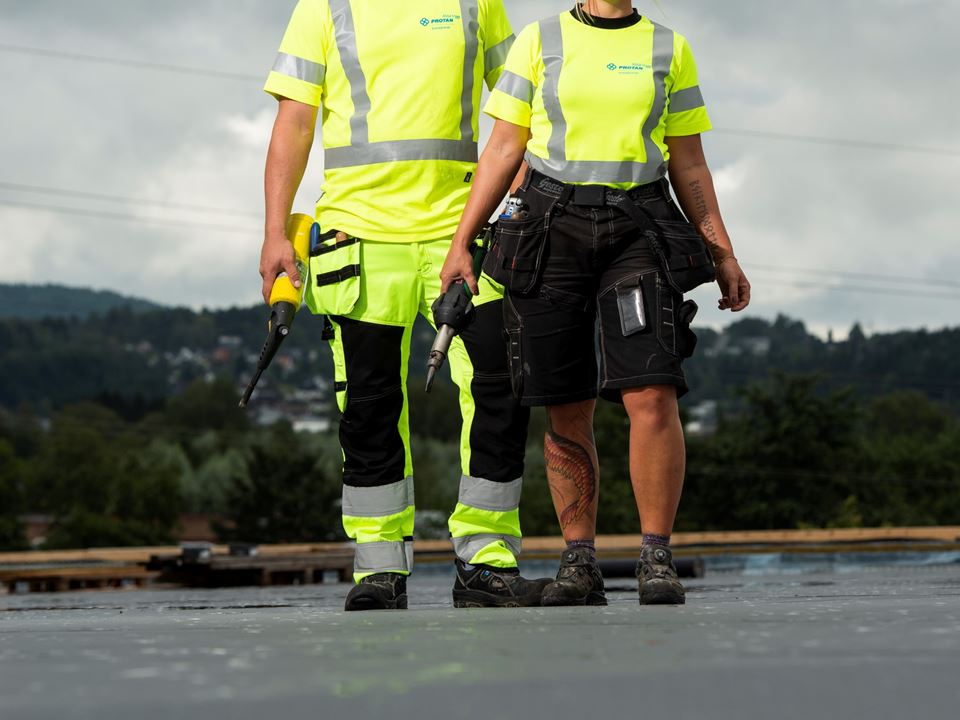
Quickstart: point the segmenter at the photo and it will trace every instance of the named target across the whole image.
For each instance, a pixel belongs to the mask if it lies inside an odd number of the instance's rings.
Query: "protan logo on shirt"
[[[445,14],[441,16],[433,18],[424,17],[419,20],[419,24],[423,27],[433,30],[445,30],[450,29],[456,25],[462,16],[455,14]]]
[[[620,64],[611,62],[606,66],[608,70],[616,72],[619,74],[640,74],[651,70],[652,65],[640,63]]]

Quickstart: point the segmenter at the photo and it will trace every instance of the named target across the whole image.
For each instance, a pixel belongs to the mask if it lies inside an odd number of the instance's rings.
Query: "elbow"
[[[514,144],[516,143],[493,143],[488,145],[483,154],[483,159],[500,167],[518,169],[523,160],[525,150],[525,146]]]
[[[299,137],[303,145],[312,146],[315,136],[315,130],[314,126],[302,125],[299,129]]]
[[[705,160],[696,160],[684,162],[678,161],[671,157],[668,166],[668,171],[671,177],[678,178],[692,176],[701,176],[710,174],[710,170]]]

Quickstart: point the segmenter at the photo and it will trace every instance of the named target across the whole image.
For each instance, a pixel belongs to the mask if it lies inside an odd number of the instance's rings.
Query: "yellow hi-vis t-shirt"
[[[615,29],[590,26],[565,13],[527,26],[517,37],[504,70],[484,109],[492,117],[532,129],[525,159],[533,168],[558,180],[578,184],[599,184],[626,189],[658,180],[666,174],[669,153],[663,138],[698,134],[712,129],[698,84],[696,64],[688,42],[682,35],[643,18],[632,26]]]
[[[358,237],[377,241],[410,242],[452,236],[468,197],[477,160],[478,121],[483,82],[492,88],[498,79],[514,37],[501,0],[422,0],[418,2],[390,0],[299,0],[264,88],[274,96],[321,107],[326,180],[317,207],[317,218],[324,230],[337,229]]]

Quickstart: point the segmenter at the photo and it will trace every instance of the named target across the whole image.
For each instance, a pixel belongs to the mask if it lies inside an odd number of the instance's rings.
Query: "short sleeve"
[[[492,117],[525,127],[530,127],[533,101],[535,96],[539,74],[537,69],[540,55],[540,42],[539,25],[535,23],[526,27],[517,37],[507,57],[505,65],[485,107],[484,112]]]
[[[514,42],[515,37],[502,0],[488,0],[481,4],[481,34],[484,51],[484,77],[488,87],[491,91],[502,73],[506,60]]]
[[[665,135],[669,137],[695,135],[711,130],[712,126],[699,85],[697,66],[693,53],[686,38],[679,36],[679,59],[677,73],[672,86],[669,101]]]
[[[331,33],[328,22],[327,4],[322,0],[298,0],[280,47],[274,66],[263,89],[278,99],[287,98],[317,107],[321,105],[326,68],[326,59]]]

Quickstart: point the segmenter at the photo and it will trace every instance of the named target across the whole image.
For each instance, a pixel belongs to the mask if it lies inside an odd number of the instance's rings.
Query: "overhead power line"
[[[157,218],[144,217],[132,214],[90,210],[37,203],[18,202],[0,198],[0,205],[33,211],[48,212],[94,218],[124,221],[161,226],[241,233],[253,235],[257,232],[256,226],[228,226],[220,224]]]
[[[262,217],[262,213],[252,211],[152,199],[131,197],[89,192],[67,189],[0,181],[0,189],[35,194],[54,195],[134,205],[139,205],[175,209],[181,209],[196,212],[230,215],[240,215],[258,218]]]
[[[787,141],[845,147],[867,150],[876,150],[888,152],[904,152],[946,156],[960,157],[960,149],[943,147],[932,147],[893,143],[836,138],[788,133],[783,133],[749,129],[717,128],[714,130],[720,134],[780,141]]]
[[[93,199],[106,202],[161,207],[199,212],[230,215],[241,215],[258,219],[262,218],[262,212],[194,204],[89,192],[66,188],[18,183],[0,180],[0,189],[37,194]],[[928,287],[933,286],[960,290],[960,282],[933,278],[860,272],[823,268],[817,268],[776,265],[748,262],[747,269],[789,274],[805,274],[884,282],[894,284]]]
[[[173,219],[143,217],[135,214],[111,212],[36,203],[21,202],[0,198],[0,205],[32,211],[45,212],[169,227],[184,228],[212,231],[240,233],[251,236],[258,233],[259,228],[252,226],[228,226],[219,224]],[[794,278],[766,278],[762,276],[751,278],[756,282],[767,282],[803,288],[820,289],[835,292],[851,292],[880,294],[888,296],[899,296],[917,299],[941,299],[960,300],[960,293],[940,292],[929,292],[921,290],[911,290],[904,287],[869,286],[845,284],[841,285],[820,281],[812,281]],[[918,285],[925,285],[925,281],[915,280]],[[777,269],[789,273],[789,268]],[[889,279],[885,276],[875,276]]]
[[[264,76],[214,70],[173,64],[159,63],[71,52],[3,43],[0,43],[0,51],[59,59],[81,61],[128,68],[134,68],[187,75],[202,76],[213,78],[247,82],[252,81],[263,82]]]
[[[910,285],[937,286],[960,289],[960,282],[945,280],[915,277],[846,271],[821,268],[806,268],[790,266],[780,266],[751,263],[747,263],[749,269],[754,268],[767,271],[776,272],[804,273],[819,275],[828,275],[865,280],[873,280]]]
[[[928,292],[921,290],[911,290],[901,287],[870,286],[845,284],[839,285],[822,282],[810,281],[798,279],[766,278],[762,276],[750,278],[752,282],[772,283],[800,288],[820,289],[830,291],[880,294],[886,296],[894,296],[921,299],[947,299],[960,301],[960,293],[938,292]]]
[[[151,62],[65,51],[6,43],[0,43],[0,52],[45,57],[53,59],[80,61],[130,68],[248,82],[262,82],[265,76],[259,75],[213,70],[191,66]],[[716,128],[718,134],[770,140],[795,142],[891,152],[901,152],[960,157],[960,148],[939,148],[898,143],[859,140],[767,131],[751,129]]]

